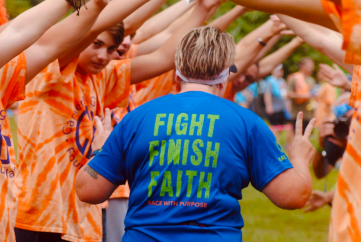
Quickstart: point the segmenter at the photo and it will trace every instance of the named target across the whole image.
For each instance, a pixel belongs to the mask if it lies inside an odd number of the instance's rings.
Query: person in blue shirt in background
[[[264,193],[276,206],[286,209],[298,209],[304,206],[312,192],[312,180],[309,165],[316,151],[308,140],[316,120],[312,120],[302,136],[302,113],[298,113],[296,135],[290,150],[288,158],[265,123],[253,112],[222,98],[227,86],[230,72],[236,72],[234,65],[236,47],[232,36],[216,28],[207,26],[195,29],[184,36],[177,49],[175,60],[177,76],[181,82],[181,90],[179,94],[160,97],[141,106],[125,116],[102,145],[110,129],[110,113],[107,109],[104,131],[100,119],[96,118],[99,135],[94,140],[93,149],[100,148],[94,158],[78,172],[76,179],[76,191],[81,201],[95,204],[105,201],[120,184],[124,184],[128,180],[131,192],[129,200],[129,207],[125,221],[126,231],[121,241],[242,241],[242,229],[244,225],[238,200],[242,199],[242,189],[251,184],[258,190]]]

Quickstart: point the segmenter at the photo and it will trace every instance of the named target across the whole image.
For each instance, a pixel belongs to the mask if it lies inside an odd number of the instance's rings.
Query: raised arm
[[[220,29],[223,32],[228,28],[230,24],[243,15],[249,11],[250,10],[242,6],[236,5],[233,9],[228,12],[210,23],[209,26],[216,27]]]
[[[284,14],[301,20],[317,24],[331,29],[336,31],[338,30],[332,21],[324,10],[322,5],[321,0],[265,0],[231,0],[240,5],[256,10],[272,13]]]
[[[198,0],[195,8],[192,14],[185,24],[184,24],[156,51],[150,54],[141,56],[131,59],[131,74],[132,72],[131,80],[132,84],[134,84],[151,78],[159,75],[174,68],[174,58],[177,46],[182,37],[188,32],[194,28],[198,27],[204,24],[209,11],[220,2],[217,0]]]
[[[146,21],[159,10],[159,8],[167,1],[165,0],[152,0],[145,4],[134,12],[131,15],[124,19],[125,36],[131,35],[135,33],[140,27]]]
[[[302,21],[283,15],[278,15],[281,20],[292,30],[306,42],[317,50],[326,55],[333,61],[342,67],[350,73],[352,73],[353,65],[344,63],[345,53],[341,48],[343,41],[342,37],[339,33],[317,25],[312,24]]]
[[[241,40],[237,45],[237,52],[236,65],[239,72],[235,75],[231,75],[231,80],[236,78],[246,70],[248,66],[252,64],[254,59],[263,48],[263,46],[258,42],[258,38],[261,38],[263,42],[267,43],[271,38],[286,27],[281,23],[277,23],[271,20],[269,20],[258,28],[250,33]]]
[[[0,35],[0,51],[1,55],[0,60],[0,68],[31,45],[36,41],[70,9],[72,7],[64,0],[46,0],[35,7],[31,8],[14,19]]]
[[[304,42],[301,38],[297,37],[293,39],[287,44],[278,50],[259,61],[259,77],[262,78],[270,74],[278,64],[283,63],[286,59],[292,55],[297,48],[301,46]]]
[[[139,56],[141,55],[145,55],[153,52],[160,48],[173,34],[173,33],[183,25],[191,15],[194,10],[195,9],[191,9],[181,17],[179,18],[170,25],[163,31],[145,41],[138,45],[137,51],[137,55]]]
[[[172,23],[182,16],[195,5],[195,1],[189,4],[182,0],[177,3],[173,5],[162,11],[145,22],[137,31],[137,33],[133,40],[133,44],[139,44],[160,33],[164,30],[168,28]]]
[[[144,4],[150,0],[138,0],[134,1],[122,0],[112,0],[107,6],[101,13],[96,21],[96,22],[91,30],[83,40],[73,48],[68,50],[59,60],[60,66],[61,68],[65,66],[75,58],[85,49],[90,45],[99,34],[116,25],[124,20],[128,16]]]
[[[280,40],[281,36],[280,34],[277,34],[273,36],[263,48],[259,52],[255,58],[254,57],[253,63],[256,63],[260,61],[272,48],[276,43]]]

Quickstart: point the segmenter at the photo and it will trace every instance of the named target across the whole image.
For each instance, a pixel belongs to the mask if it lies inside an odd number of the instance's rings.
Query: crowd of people
[[[242,241],[243,220],[238,200],[242,200],[242,189],[251,184],[280,208],[313,211],[327,204],[333,204],[328,241],[361,241],[361,191],[358,180],[361,173],[360,79],[361,42],[358,38],[361,4],[354,0],[303,0],[301,5],[299,0],[233,0],[237,5],[227,13],[211,21],[224,0],[180,1],[162,11],[157,12],[167,0],[90,0],[86,4],[81,0],[45,0],[9,22],[4,2],[0,0],[0,147],[0,188],[0,241],[35,242],[72,241],[76,242],[157,241]],[[236,43],[232,35],[225,32],[232,22],[253,9],[273,13],[270,19]],[[335,65],[319,64],[316,76],[314,60],[306,56],[297,63],[300,70],[285,77],[283,63],[305,42],[331,59]],[[310,164],[317,178],[325,177],[333,168],[340,169],[337,184],[334,191],[313,191]],[[8,109],[17,115],[18,141],[14,144],[11,134]],[[282,35],[296,35],[289,43],[268,55]],[[319,136],[315,148],[309,140],[312,134]],[[286,132],[286,143],[280,145],[280,132]],[[72,7],[75,11],[68,16],[63,17]],[[19,154],[15,158],[15,144]]]

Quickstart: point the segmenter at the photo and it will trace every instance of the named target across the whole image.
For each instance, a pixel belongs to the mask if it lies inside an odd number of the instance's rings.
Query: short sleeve
[[[4,107],[7,108],[9,107],[17,101],[25,99],[25,91],[26,65],[26,60],[25,55],[26,54],[22,53],[16,57],[9,62],[0,69],[0,76],[1,86],[0,95],[1,101]]]
[[[106,67],[106,85],[105,89],[104,98],[105,108],[113,109],[117,107],[126,107],[128,104],[129,95],[130,91],[131,73],[131,59],[125,59],[127,60],[113,61]]]
[[[283,152],[282,148],[278,143],[275,137],[271,131],[265,123],[258,117],[252,130],[250,140],[251,150],[250,154],[251,154],[250,170],[251,176],[251,183],[257,190],[262,191],[265,186],[273,179],[278,175],[284,171],[293,167],[285,153]]]
[[[96,171],[101,175],[112,183],[118,185],[124,185],[126,181],[125,163],[124,158],[122,135],[123,131],[123,124],[121,123],[116,126],[112,133],[110,135],[102,148],[101,152],[96,155],[88,164],[92,168]]]

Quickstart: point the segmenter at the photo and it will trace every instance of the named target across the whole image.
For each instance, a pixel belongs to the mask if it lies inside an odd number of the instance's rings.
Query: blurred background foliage
[[[243,37],[269,19],[270,14],[265,13],[256,11],[252,11],[247,13],[243,16],[235,21],[226,31],[234,36],[236,42],[240,41]],[[307,56],[312,58],[315,62],[317,67],[319,63],[325,63],[329,64],[333,63],[327,57],[306,44],[302,45],[289,59],[284,62],[286,76],[290,73],[296,72],[298,69],[298,64],[301,58]],[[11,19],[15,17],[27,9],[41,2],[43,0],[6,0],[6,6]],[[222,15],[234,7],[236,5],[232,2],[225,2],[220,8],[217,12],[213,19],[218,17]],[[270,53],[278,49],[289,42],[293,37],[291,36],[282,36],[281,40],[273,47]],[[180,0],[168,0],[163,6],[160,11],[166,8],[179,1]]]

